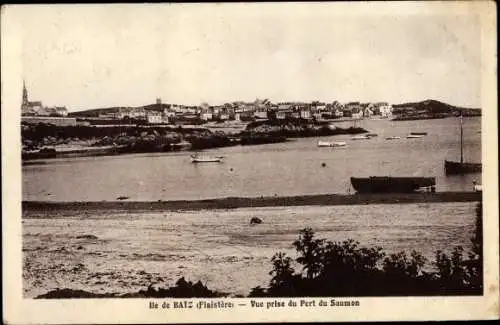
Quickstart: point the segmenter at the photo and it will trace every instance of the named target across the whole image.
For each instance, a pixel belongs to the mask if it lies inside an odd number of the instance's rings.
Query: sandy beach
[[[56,289],[83,290],[94,293],[133,293],[152,285],[163,288],[172,286],[181,277],[194,282],[199,280],[210,289],[235,295],[247,295],[254,286],[267,286],[270,279],[271,257],[280,250],[293,258],[297,255],[291,244],[306,225],[318,233],[318,238],[339,241],[351,238],[368,247],[381,246],[387,254],[416,249],[428,259],[427,267],[431,268],[436,249],[448,252],[458,244],[469,250],[471,233],[474,228],[474,202],[385,204],[324,206],[262,207],[187,211],[88,209],[59,205],[60,209],[40,211],[29,209],[23,210],[23,296],[32,298]],[[263,220],[261,225],[251,225],[249,221],[253,216]],[[134,206],[130,201],[122,206]]]

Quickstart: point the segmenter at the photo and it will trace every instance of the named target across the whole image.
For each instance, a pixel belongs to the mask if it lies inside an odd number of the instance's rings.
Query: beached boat
[[[192,163],[201,163],[218,162],[222,162],[222,161],[224,157],[220,156],[203,156],[196,154],[195,155],[191,155],[191,159]]]
[[[424,136],[428,134],[427,132],[411,132],[410,135],[420,135]]]
[[[347,146],[346,142],[340,141],[335,141],[331,142],[327,141],[318,141],[318,147],[345,147]]]
[[[365,135],[358,135],[356,136],[351,137],[352,140],[366,140],[371,138]]]
[[[408,139],[412,139],[421,138],[425,137],[422,135],[413,135],[411,134],[405,137]]]
[[[450,161],[446,160],[444,165],[445,169],[445,175],[452,175],[472,173],[480,173],[482,170],[482,163],[468,163],[464,162],[463,151],[463,119],[461,114],[460,119],[460,162]]]
[[[386,140],[390,140],[401,139],[401,137],[399,136],[389,136],[391,137],[386,137]]]
[[[356,191],[360,193],[411,193],[423,188],[428,188],[435,192],[435,183],[436,185],[435,177],[391,177],[385,176],[381,177],[373,176],[372,177],[362,178],[351,177],[351,184]]]

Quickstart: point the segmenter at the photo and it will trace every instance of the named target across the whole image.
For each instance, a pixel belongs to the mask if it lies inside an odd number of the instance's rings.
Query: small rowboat
[[[318,141],[318,147],[345,147],[347,146],[346,142],[339,142],[341,141],[336,142],[320,141]]]
[[[425,136],[421,135],[410,135],[412,134],[409,135],[405,138],[410,139],[422,138]]]
[[[355,140],[366,140],[371,138],[365,135],[357,135],[359,136],[355,136],[350,139]]]
[[[220,156],[207,156],[191,155],[191,159],[192,163],[199,163],[218,162],[222,162],[222,161],[224,157]]]
[[[386,137],[386,140],[390,140],[401,139],[401,137],[397,136],[389,136],[391,137]]]

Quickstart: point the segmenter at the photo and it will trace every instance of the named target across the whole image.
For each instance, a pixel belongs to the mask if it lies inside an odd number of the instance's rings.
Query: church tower
[[[26,108],[28,105],[28,92],[26,88],[25,82],[23,79],[23,86],[22,103],[22,108]]]

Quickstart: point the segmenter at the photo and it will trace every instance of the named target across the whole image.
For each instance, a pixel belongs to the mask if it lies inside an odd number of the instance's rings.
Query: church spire
[[[23,98],[22,97],[23,101],[23,103],[25,106],[28,102],[28,92],[26,88],[25,81],[23,78],[23,96],[22,94]]]

